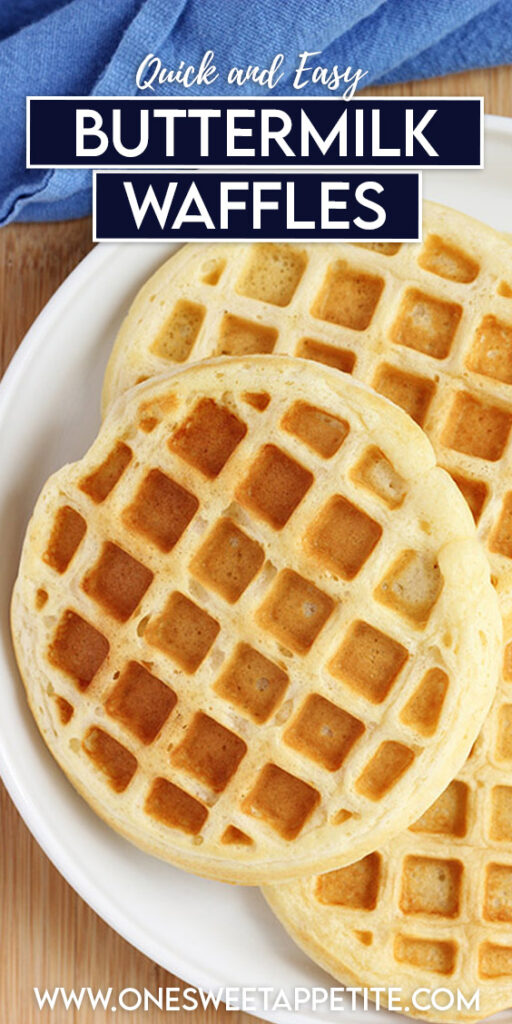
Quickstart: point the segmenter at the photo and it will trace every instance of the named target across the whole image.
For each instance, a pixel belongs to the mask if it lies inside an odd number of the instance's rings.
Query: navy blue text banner
[[[420,175],[413,172],[389,173],[283,173],[233,171],[179,172],[97,171],[94,176],[93,205],[93,232],[95,240],[257,240],[278,240],[414,241],[420,238]]]
[[[27,101],[27,167],[193,167],[197,166],[324,167],[478,167],[482,165],[482,101],[478,98],[387,98],[341,99],[265,98],[259,99],[167,98],[29,97]]]

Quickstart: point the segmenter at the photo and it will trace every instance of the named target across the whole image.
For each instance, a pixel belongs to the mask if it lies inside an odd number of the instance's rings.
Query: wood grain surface
[[[100,1009],[39,1011],[32,988],[91,986],[95,990],[112,986],[114,991],[129,987],[155,992],[160,987],[180,985],[179,981],[146,958],[117,935],[74,893],[35,843],[4,790],[0,786],[0,815],[2,842],[0,865],[0,934],[3,942],[0,963],[0,1023],[5,1024],[105,1024],[112,1019],[111,1012]],[[0,230],[0,271],[1,367],[3,371],[36,315],[75,265],[92,249],[90,219],[54,224],[13,225]],[[422,82],[370,90],[372,95],[484,95],[486,112],[512,116],[512,67],[470,72]],[[247,1024],[255,1018],[221,1009],[217,1011],[175,1012],[170,1019],[176,1024]],[[118,1024],[143,1020],[145,1024],[155,1024],[166,1016],[156,1009],[140,1015],[121,1010],[114,1017]]]

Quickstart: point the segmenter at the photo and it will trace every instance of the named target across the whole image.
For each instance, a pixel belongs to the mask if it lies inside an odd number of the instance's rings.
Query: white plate
[[[25,822],[54,864],[88,904],[128,941],[164,967],[202,989],[224,986],[271,986],[291,991],[296,986],[328,986],[329,978],[296,948],[275,920],[258,890],[230,887],[196,878],[140,853],[101,822],[73,790],[45,748],[27,708],[12,653],[8,621],[10,593],[26,523],[39,489],[51,471],[81,455],[95,435],[99,424],[99,397],[103,372],[115,333],[127,306],[144,280],[177,246],[163,244],[117,245],[99,245],[66,280],[31,328],[0,386],[0,559],[4,582],[0,598],[1,629],[0,642],[0,769],[4,781]],[[512,120],[489,117],[486,127],[486,170],[429,172],[424,174],[425,196],[466,211],[502,230],[512,231],[511,173],[512,169]],[[358,1010],[343,1015],[353,1024],[396,1021],[396,1015]],[[327,1011],[293,1015],[294,1022],[333,1021]],[[261,1004],[257,1012],[268,1019],[291,1024],[287,1012],[265,1012]]]

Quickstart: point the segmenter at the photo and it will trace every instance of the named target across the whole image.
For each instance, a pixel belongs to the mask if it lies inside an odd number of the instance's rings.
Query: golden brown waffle
[[[447,474],[437,468],[428,438],[399,409],[335,371],[296,359],[255,357],[207,362],[138,388],[117,403],[86,457],[54,475],[43,490],[29,527],[13,599],[12,623],[17,656],[35,718],[52,753],[89,803],[111,824],[145,849],[191,870],[227,880],[254,882],[285,878],[351,861],[414,820],[461,766],[489,706],[497,676],[501,623],[487,564],[468,507]]]
[[[105,407],[131,384],[167,370],[170,365],[222,354],[285,353],[320,361],[354,376],[404,408],[428,433],[440,462],[452,475],[471,506],[500,588],[512,588],[512,249],[506,237],[455,210],[424,203],[423,244],[201,245],[187,245],[157,271],[139,293],[118,335],[106,375],[103,398]]]
[[[314,959],[344,983],[355,983],[370,989],[377,986],[401,988],[400,1003],[413,1016],[432,1021],[480,1020],[512,1005],[512,641],[505,648],[502,676],[496,699],[472,753],[461,772],[416,824],[389,844],[348,867],[327,874],[264,889],[268,902],[294,939]],[[424,1008],[431,1002],[431,991],[442,988],[453,992],[451,1009],[447,993],[439,995],[438,1011]],[[505,634],[512,638],[512,607],[505,616]],[[413,993],[418,989],[418,1008],[413,1007]],[[470,1003],[478,989],[480,1006]],[[471,1008],[457,1001],[460,991]],[[381,992],[381,1004],[386,1005],[386,994]]]

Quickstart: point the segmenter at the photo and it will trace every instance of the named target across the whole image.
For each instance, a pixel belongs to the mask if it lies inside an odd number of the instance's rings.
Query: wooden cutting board
[[[39,1011],[32,988],[76,987],[89,986],[95,990],[112,986],[115,992],[127,987],[156,992],[158,988],[180,986],[179,981],[135,950],[103,922],[68,886],[34,841],[0,783],[0,823],[2,839],[0,862],[0,933],[3,945],[0,960],[0,1022],[12,1024],[105,1024],[112,1021],[111,1011],[99,1010]],[[32,321],[69,272],[92,249],[90,219],[54,224],[14,225],[0,230],[0,369],[2,373]],[[370,90],[372,95],[484,95],[486,112],[512,116],[512,67],[471,72],[418,83]],[[166,1015],[175,1024],[248,1024],[255,1019],[222,1008],[218,1011],[176,1012],[170,1017],[155,1009],[141,1015],[119,1010],[114,1018],[117,1024],[134,1024],[135,1018],[147,1024],[160,1024]]]

